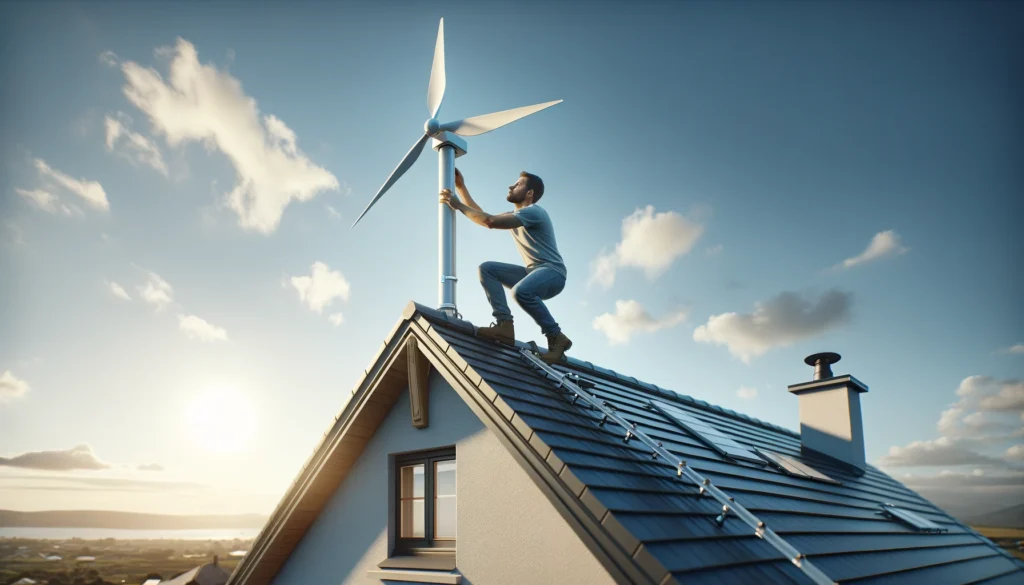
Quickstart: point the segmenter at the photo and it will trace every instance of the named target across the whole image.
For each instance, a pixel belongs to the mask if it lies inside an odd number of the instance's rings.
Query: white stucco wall
[[[403,393],[348,475],[276,577],[273,585],[341,584],[346,585],[379,585],[383,581],[368,575],[388,554],[388,454],[456,445],[458,522],[457,567],[467,585],[514,585],[550,583],[589,585],[611,584],[612,579],[496,437],[437,373],[432,371],[430,383],[429,428],[420,430],[411,426],[408,393]]]

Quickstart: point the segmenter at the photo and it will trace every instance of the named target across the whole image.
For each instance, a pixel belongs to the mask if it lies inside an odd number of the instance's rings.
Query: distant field
[[[16,539],[0,538],[0,584],[7,584],[27,576],[43,583],[53,578],[64,578],[70,584],[78,576],[91,583],[97,576],[109,583],[130,585],[142,583],[148,574],[157,574],[166,579],[197,566],[210,562],[215,554],[219,557],[219,564],[227,571],[231,572],[241,559],[229,556],[232,550],[249,550],[252,540],[209,541],[153,540],[86,540],[78,539],[56,540]],[[79,562],[74,559],[80,555],[94,556],[96,561]],[[61,561],[46,561],[41,554],[62,556]]]
[[[1017,542],[1024,541],[1024,529],[1015,529],[992,527],[974,526],[972,528],[1006,549],[1024,561],[1024,553],[1018,547]]]

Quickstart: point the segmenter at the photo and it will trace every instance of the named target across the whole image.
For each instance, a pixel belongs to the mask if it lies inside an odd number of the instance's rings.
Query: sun
[[[186,414],[187,430],[191,438],[210,452],[225,454],[237,453],[245,450],[256,428],[256,412],[251,400],[235,387],[214,387],[200,394],[189,404]]]

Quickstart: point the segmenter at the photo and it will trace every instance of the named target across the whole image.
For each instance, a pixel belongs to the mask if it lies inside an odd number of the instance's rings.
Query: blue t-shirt
[[[567,277],[566,269],[557,247],[553,225],[548,213],[537,204],[533,204],[514,211],[513,215],[519,219],[523,225],[510,231],[520,254],[527,269],[531,270],[544,266],[550,267],[560,273],[563,277]]]

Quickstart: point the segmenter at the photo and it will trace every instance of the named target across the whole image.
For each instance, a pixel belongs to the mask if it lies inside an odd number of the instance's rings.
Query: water
[[[0,527],[0,538],[22,538],[59,540],[77,538],[88,540],[96,540],[109,538],[129,540],[213,540],[254,539],[258,534],[260,528],[220,529],[198,529],[164,530],[88,528],[28,527]]]

